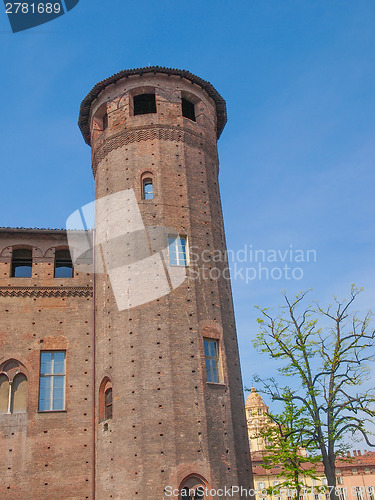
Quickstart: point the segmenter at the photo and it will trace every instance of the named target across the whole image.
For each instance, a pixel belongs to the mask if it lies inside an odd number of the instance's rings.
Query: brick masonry
[[[119,311],[106,273],[91,275],[77,265],[72,279],[53,279],[54,250],[67,245],[65,231],[0,229],[0,364],[14,358],[23,365],[28,381],[27,414],[0,414],[0,425],[3,448],[0,466],[4,473],[0,487],[0,498],[9,498],[154,500],[165,498],[164,487],[180,488],[189,477],[213,488],[236,485],[252,488],[252,475],[230,281],[224,278],[202,277],[204,263],[207,272],[214,268],[224,274],[228,262],[214,262],[215,252],[226,250],[218,180],[217,138],[225,122],[225,103],[212,87],[196,77],[184,77],[175,70],[136,72],[103,85],[81,109],[80,125],[91,145],[97,199],[127,189],[133,189],[148,233],[151,254],[156,251],[152,227],[168,227],[187,237],[191,255],[205,253],[207,262],[191,260],[185,282],[171,292],[146,304]],[[65,412],[38,413],[39,352],[43,350],[66,350],[67,367]],[[222,375],[222,384],[209,384],[206,380],[203,340],[207,337],[219,340]],[[33,249],[33,278],[10,278],[12,248],[27,245]],[[113,389],[113,419],[100,422],[99,417],[99,389],[104,379],[110,379]],[[133,96],[143,92],[156,92],[157,113],[133,116]],[[142,176],[147,171],[153,176],[154,199],[142,200]],[[195,102],[196,122],[181,116],[181,96]],[[142,252],[129,238],[128,255],[136,260]],[[108,113],[108,128],[103,131],[100,125],[104,113]],[[96,251],[97,270],[101,265],[101,252]],[[93,376],[95,385],[93,402]]]
[[[178,488],[189,474],[198,474],[212,488],[236,485],[250,487],[252,482],[242,386],[230,284],[226,279],[193,279],[193,272],[202,271],[201,262],[191,266],[189,279],[169,294],[144,305],[118,312],[108,279],[104,274],[96,277],[96,331],[97,345],[96,386],[106,377],[112,380],[114,397],[113,416],[108,428],[99,422],[96,473],[98,498],[164,499],[164,488],[168,485]],[[202,88],[178,76],[148,74],[123,79],[103,90],[91,105],[91,143],[97,198],[133,188],[146,226],[164,226],[173,228],[180,234],[187,235],[189,246],[199,255],[205,250],[209,256],[206,267],[226,268],[227,262],[213,263],[213,252],[226,249],[218,181],[217,133],[215,104]],[[206,383],[203,336],[220,339],[223,385]],[[157,113],[133,116],[132,96],[145,91],[155,91]],[[152,172],[154,185],[154,199],[142,201],[141,178],[144,172]],[[183,117],[181,111],[181,96],[187,96],[195,102],[196,122]],[[97,125],[105,111],[108,115],[108,128],[103,131]],[[129,252],[136,254],[138,249],[129,247]]]
[[[54,251],[67,245],[65,231],[0,230],[0,367],[8,360],[14,359],[23,364],[28,380],[27,413],[9,414],[0,414],[0,433],[1,441],[0,468],[2,475],[0,486],[0,499],[77,499],[92,498],[92,385],[92,276],[81,272],[76,268],[74,278],[54,278]],[[39,370],[40,353],[44,350],[66,350],[67,367],[66,394],[66,411],[46,413],[38,412]],[[33,274],[31,278],[10,278],[12,249],[20,246],[32,248],[33,258]]]

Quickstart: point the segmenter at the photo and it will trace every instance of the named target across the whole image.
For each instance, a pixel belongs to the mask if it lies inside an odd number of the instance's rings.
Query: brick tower
[[[96,218],[108,223],[97,230],[95,252],[96,275],[94,289],[96,354],[95,373],[96,407],[96,498],[157,500],[169,497],[170,490],[199,487],[220,488],[235,486],[251,487],[252,479],[240,367],[230,285],[225,254],[226,247],[218,182],[217,140],[226,122],[226,103],[211,84],[186,71],[157,67],[123,71],[97,84],[82,102],[79,123],[85,141],[91,145],[97,204]],[[118,259],[113,271],[107,263],[109,254]],[[129,215],[128,225],[117,230]],[[229,498],[241,498],[237,493]]]

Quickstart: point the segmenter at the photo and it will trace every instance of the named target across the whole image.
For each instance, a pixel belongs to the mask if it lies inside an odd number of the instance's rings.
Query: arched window
[[[108,377],[104,377],[100,385],[99,390],[99,422],[106,420],[112,419],[113,411],[113,402],[112,383]]]
[[[9,407],[10,387],[9,380],[6,374],[1,374],[0,377],[0,414],[9,413]]]
[[[27,410],[27,376],[22,372],[26,370],[21,363],[15,360],[9,360],[0,366],[0,414],[25,413]]]
[[[11,393],[10,408],[10,413],[19,413],[26,412],[27,400],[27,378],[23,373],[19,373],[13,380]]]
[[[208,489],[208,484],[206,480],[201,476],[197,474],[191,474],[184,479],[181,484],[179,489],[180,493],[180,499],[182,500],[186,499],[187,500],[201,500],[205,499],[205,491],[207,487]]]
[[[142,173],[141,177],[141,181],[142,199],[145,200],[149,200],[154,198],[153,173],[147,171]]]
[[[204,498],[204,493],[198,488],[192,488],[184,487],[181,492],[181,496],[183,499],[190,500],[203,500]]]
[[[64,249],[62,250],[55,250],[55,261],[54,278],[73,278],[73,266],[69,249]]]
[[[11,277],[28,278],[32,276],[32,250],[27,248],[20,248],[16,249],[13,249],[12,256]]]

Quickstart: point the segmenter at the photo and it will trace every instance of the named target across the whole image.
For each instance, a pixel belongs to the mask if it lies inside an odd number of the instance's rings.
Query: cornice
[[[17,286],[0,286],[0,297],[56,297],[60,298],[71,297],[92,297],[93,293],[92,287],[69,287],[63,286],[57,287],[47,287],[37,286],[33,287]]]
[[[208,154],[217,156],[217,150],[216,143],[209,142],[205,137],[190,130],[185,128],[175,126],[158,124],[146,125],[123,130],[115,134],[98,141],[93,148],[92,163],[93,172],[95,177],[98,164],[112,151],[131,143],[157,139],[167,141],[183,142],[191,146],[205,150]]]

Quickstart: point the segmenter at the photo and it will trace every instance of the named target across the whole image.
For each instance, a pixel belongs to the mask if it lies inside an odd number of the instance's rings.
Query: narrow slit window
[[[186,240],[186,236],[168,236],[169,262],[170,265],[179,266],[187,266],[187,257]]]
[[[73,278],[73,266],[71,258],[70,251],[68,250],[55,250],[55,263],[54,278]]]
[[[11,394],[10,409],[10,413],[25,413],[27,404],[27,379],[25,375],[21,373],[18,373],[13,380]]]
[[[11,276],[12,277],[28,278],[32,276],[32,249],[13,249],[12,259]]]
[[[109,114],[105,113],[102,120],[102,129],[103,131],[107,129],[108,127],[108,115]]]
[[[10,387],[9,380],[6,374],[0,374],[0,414],[5,414],[9,412],[9,406],[10,400],[9,402],[10,394]]]
[[[346,498],[345,489],[343,488],[337,488],[338,492],[339,499],[342,500],[346,500]],[[374,500],[374,499],[369,493],[369,500]]]
[[[56,411],[65,409],[65,351],[41,351],[40,366],[39,401],[39,411]]]
[[[212,383],[221,383],[220,377],[219,360],[219,344],[218,340],[208,339],[204,339],[204,352],[205,356],[206,370],[207,382]]]
[[[148,200],[153,199],[154,195],[153,190],[153,182],[151,178],[147,178],[143,180],[143,198],[144,200]]]
[[[108,388],[105,392],[105,420],[112,419],[112,388]]]
[[[134,96],[133,100],[134,108],[134,116],[139,115],[152,113],[156,113],[156,101],[154,93],[149,93],[147,94],[142,94]]]
[[[184,98],[182,98],[182,115],[187,118],[193,121],[196,121],[195,112],[195,104],[190,101]]]

